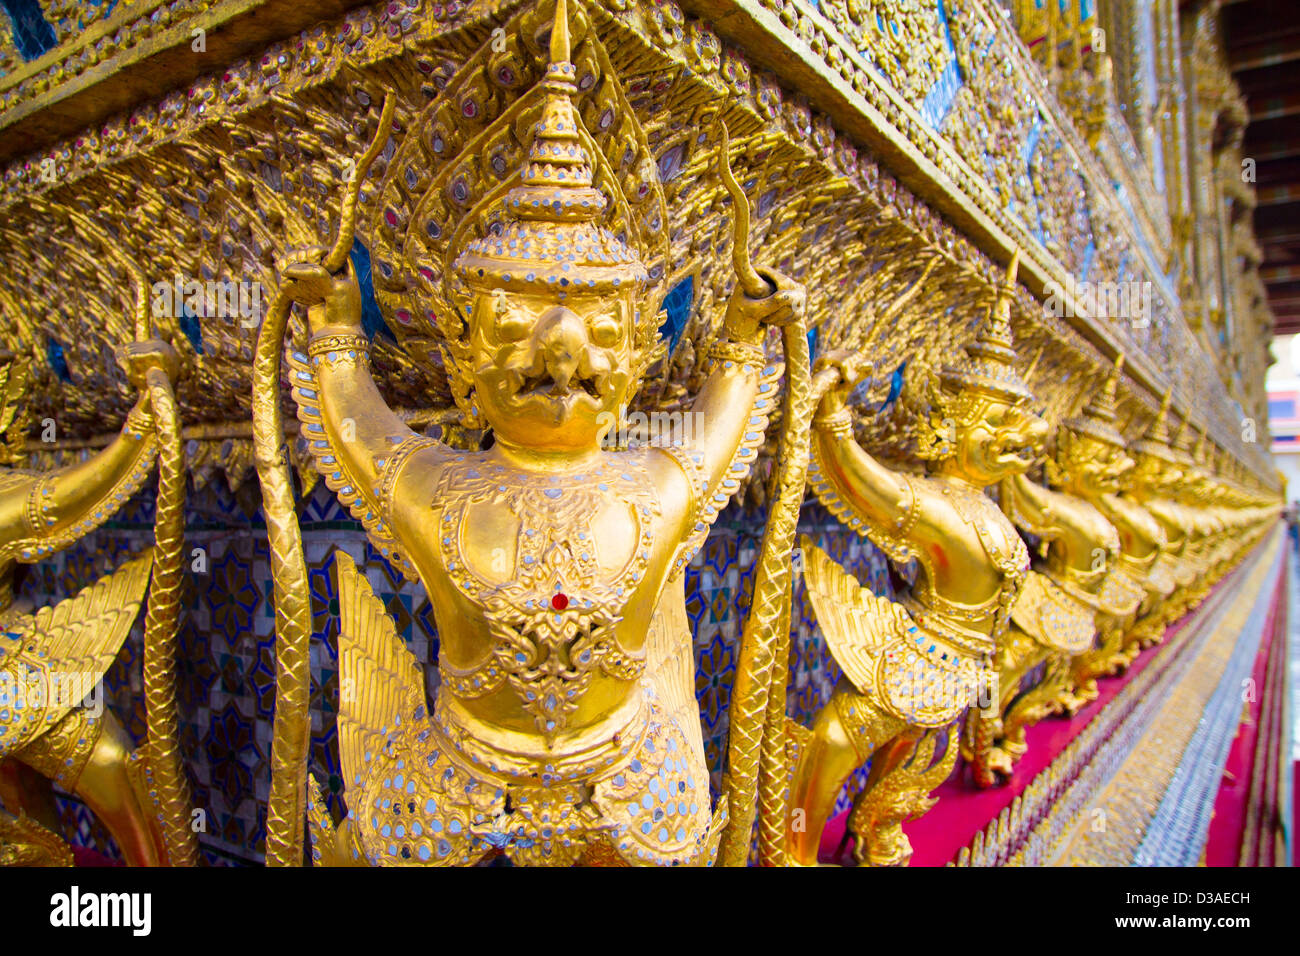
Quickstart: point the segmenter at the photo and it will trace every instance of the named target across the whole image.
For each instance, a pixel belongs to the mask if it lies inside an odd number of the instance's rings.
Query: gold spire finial
[[[552,63],[566,63],[571,58],[567,4],[567,0],[557,0],[549,47],[550,59]]]
[[[1208,426],[1203,425],[1198,429],[1199,436],[1192,452],[1194,461],[1198,464],[1204,465],[1206,462],[1206,451],[1208,436]]]
[[[1126,357],[1121,353],[1110,370],[1102,387],[1084,406],[1079,416],[1070,419],[1062,424],[1074,431],[1122,448],[1126,443],[1123,436],[1114,426],[1116,415],[1116,400],[1119,379]]]
[[[1109,398],[1112,402],[1116,399],[1119,378],[1125,364],[1125,354],[1121,352],[1117,357],[1105,383],[1103,391]]]
[[[1167,420],[1172,398],[1173,387],[1169,386],[1164,393],[1156,416],[1147,430],[1144,441],[1149,443],[1168,446],[1170,442],[1170,435]]]
[[[1009,292],[1013,292],[1017,282],[1018,276],[1018,271],[1021,253],[1017,246],[1014,250],[1006,271],[1003,285],[1003,289]]]
[[[1005,323],[1007,330],[1006,339],[1010,341],[1010,315],[1011,301],[1014,297],[1016,287],[1020,257],[1020,251],[1018,246],[1013,252],[1002,283],[999,287],[995,303],[992,310],[996,331],[1001,331],[1001,325]]]
[[[1010,401],[1030,401],[1034,396],[1017,370],[1010,320],[1010,302],[1014,295],[1020,255],[1018,248],[1014,253],[994,302],[976,334],[975,341],[965,347],[966,360],[944,366],[940,373],[941,380],[952,390],[975,389]]]
[[[1180,465],[1190,464],[1192,460],[1186,449],[1191,446],[1187,441],[1187,434],[1191,427],[1190,414],[1182,418],[1180,426],[1169,443],[1169,448],[1172,454],[1172,459]]]

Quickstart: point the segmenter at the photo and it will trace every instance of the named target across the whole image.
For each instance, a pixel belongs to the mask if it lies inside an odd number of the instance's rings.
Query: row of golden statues
[[[1243,557],[1279,512],[1273,493],[1220,473],[1206,460],[1206,434],[1190,455],[1170,433],[1168,393],[1145,438],[1130,445],[1113,424],[1122,360],[1080,413],[1051,430],[1018,368],[1009,315],[1017,262],[965,353],[938,373],[918,470],[889,466],[855,441],[851,391],[873,366],[870,353],[832,350],[811,363],[801,285],[749,263],[747,199],[728,171],[725,138],[718,165],[734,201],[736,284],[692,410],[694,435],[606,448],[610,419],[629,404],[655,350],[658,315],[644,297],[648,271],[635,248],[606,224],[626,212],[601,184],[588,134],[574,108],[566,4],[559,2],[528,157],[499,197],[500,228],[464,238],[442,274],[456,329],[446,353],[463,422],[492,430],[490,448],[467,451],[415,432],[386,405],[371,376],[360,289],[349,262],[359,187],[393,120],[386,103],[377,138],[352,173],[337,243],[290,254],[260,333],[254,367],[254,437],[275,581],[277,677],[266,858],[271,865],[470,865],[502,855],[521,865],[682,865],[815,865],[823,831],[847,779],[869,761],[869,776],[849,816],[859,863],[905,865],[912,851],[901,824],[924,813],[961,755],[980,788],[1004,782],[1026,751],[1026,728],[1051,714],[1072,714],[1097,697],[1097,678],[1121,672]],[[141,277],[137,340],[120,358],[140,397],[115,443],[78,466],[50,473],[0,469],[0,667],[9,678],[0,688],[0,863],[69,862],[44,780],[76,793],[104,821],[130,864],[194,864],[198,853],[177,739],[174,654],[184,498],[171,346],[151,336]],[[282,417],[281,378],[286,374],[316,469],[391,563],[426,589],[438,625],[440,686],[430,706],[421,669],[368,584],[345,553],[336,554],[340,614],[338,739],[348,814],[336,824],[307,773],[310,601]],[[733,690],[724,792],[711,798],[697,703],[682,570],[745,480],[773,419],[779,428],[774,488]],[[160,471],[155,549],[53,608],[19,608],[10,585],[15,563],[40,561],[104,523],[146,481],[156,457]],[[68,673],[104,674],[144,604],[147,738],[138,750],[109,711],[95,718],[65,695],[27,693]],[[796,565],[843,677],[809,729],[785,717],[791,605]],[[896,602],[875,595],[795,530],[807,487],[839,519],[915,574]],[[23,387],[21,360],[0,355],[9,426]],[[285,345],[295,304],[306,318],[305,340]],[[784,362],[768,358],[770,330],[779,329]]]

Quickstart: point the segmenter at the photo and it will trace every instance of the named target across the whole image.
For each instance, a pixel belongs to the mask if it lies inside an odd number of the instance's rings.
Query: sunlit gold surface
[[[155,392],[141,397],[120,435],[108,448],[78,465],[45,474],[5,467],[0,472],[0,616],[5,629],[5,695],[24,695],[22,708],[8,700],[0,726],[0,758],[21,762],[79,795],[107,827],[130,865],[157,865],[168,860],[162,828],[173,826],[171,863],[193,862],[194,837],[188,826],[188,809],[177,752],[173,689],[159,697],[158,682],[174,680],[173,640],[183,500],[175,410],[167,401],[177,362],[169,346],[156,340],[133,343],[122,349],[122,362],[132,383]],[[159,493],[160,522],[172,522],[170,555],[135,560],[80,594],[32,615],[13,607],[11,579],[15,562],[33,562],[66,547],[110,518],[146,479],[156,452],[155,421],[170,422],[172,482]],[[171,583],[154,583],[161,604],[151,610],[146,630],[149,658],[145,690],[154,716],[171,722],[150,725],[149,743],[159,779],[147,783],[143,759],[133,752],[130,738],[110,711],[97,716],[82,707],[81,694],[97,694],[90,684],[99,680],[120,649],[144,599],[151,571],[171,566]],[[23,361],[7,351],[0,359],[5,387],[3,424],[13,425],[22,401]],[[165,808],[156,806],[151,791],[172,799]],[[147,328],[141,305],[137,309],[137,332]],[[10,787],[6,795],[23,804],[21,788]],[[78,692],[57,690],[71,679]],[[38,681],[44,697],[30,699]],[[14,839],[26,831],[16,824]]]
[[[1122,446],[1116,450],[1091,434],[1061,424],[1056,433],[1056,455],[1046,463],[1052,489],[1019,476],[1003,486],[1006,507],[1018,525],[1045,542],[1045,558],[1040,569],[1067,603],[1092,614],[1098,638],[1107,654],[1121,635],[1131,608],[1109,606],[1103,598],[1109,577],[1117,573],[1121,539],[1113,526],[1083,495],[1112,492],[1125,465]],[[1058,707],[1071,712],[1096,695],[1087,672],[1075,671],[1074,677],[1014,702],[1004,717],[1004,730],[1015,749],[1023,753],[1023,726],[1041,716],[1046,708]],[[1045,628],[1037,635],[1045,658],[1064,656],[1072,661],[1089,653],[1091,642],[1062,645],[1057,641],[1066,635],[1074,636],[1074,629]],[[1057,682],[1064,676],[1059,660],[1049,665],[1048,674]],[[1004,695],[1014,693],[1014,685],[1002,688]]]
[[[681,600],[681,569],[752,459],[776,394],[761,344],[765,324],[795,322],[802,308],[802,289],[769,272],[759,299],[738,288],[733,294],[714,370],[690,407],[701,428],[694,440],[671,437],[625,451],[601,447],[648,361],[656,322],[644,292],[650,280],[640,255],[606,228],[626,207],[576,118],[568,16],[560,2],[525,163],[507,193],[488,193],[466,227],[491,209],[500,229],[447,250],[443,293],[465,331],[448,349],[461,408],[494,430],[489,452],[460,452],[411,431],[389,411],[371,381],[355,280],[302,257],[283,270],[290,297],[308,304],[309,344],[291,357],[299,415],[318,467],[387,555],[426,586],[439,624],[441,685],[431,714],[426,711],[421,682],[386,621],[364,613],[365,593],[345,605],[341,656],[358,683],[340,712],[340,748],[352,818],[347,830],[351,854],[375,864],[464,864],[501,852],[520,863],[711,863],[726,810],[711,807],[694,695],[677,670],[689,666],[690,637],[666,608]],[[664,788],[676,795],[670,819],[652,818],[642,798]],[[392,815],[409,802],[416,815]]]

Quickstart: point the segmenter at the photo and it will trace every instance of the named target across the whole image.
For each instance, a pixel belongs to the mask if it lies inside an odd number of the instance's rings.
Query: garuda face
[[[966,421],[959,421],[954,425],[955,445],[954,464],[966,478],[978,487],[987,487],[1011,476],[1025,472],[1040,455],[1048,432],[1047,423],[1030,409],[1026,403],[989,398],[980,404],[979,410]]]
[[[480,409],[497,436],[512,444],[536,450],[561,452],[592,447],[617,419],[618,410],[627,402],[634,364],[635,298],[633,292],[570,294],[561,299],[554,294],[493,290],[476,294],[469,316],[473,385]]]
[[[1081,497],[1088,498],[1117,493],[1125,487],[1136,464],[1123,446],[1101,440],[1092,436],[1063,429],[1058,439],[1061,444],[1058,461],[1071,489]]]
[[[1136,464],[1129,483],[1135,490],[1143,491],[1153,497],[1172,497],[1182,482],[1182,470],[1174,463],[1152,454],[1140,452],[1136,456]]]

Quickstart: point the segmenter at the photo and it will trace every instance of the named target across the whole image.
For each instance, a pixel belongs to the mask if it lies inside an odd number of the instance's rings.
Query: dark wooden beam
[[[1300,281],[1300,265],[1270,265],[1259,268],[1260,279],[1267,285]]]
[[[1252,124],[1257,122],[1288,117],[1300,114],[1300,92],[1279,95],[1252,97],[1249,101],[1250,120]]]
[[[1300,157],[1300,135],[1282,138],[1264,139],[1249,139],[1243,145],[1243,156],[1255,159],[1258,164],[1277,160]]]
[[[1272,245],[1285,246],[1300,243],[1300,222],[1294,222],[1289,224],[1260,229],[1256,229],[1256,238],[1263,245],[1267,246]]]
[[[1300,202],[1300,184],[1290,183],[1271,186],[1258,189],[1256,193],[1257,207],[1276,206],[1292,203]]]
[[[1277,298],[1300,298],[1300,281],[1293,283],[1279,282],[1268,286],[1268,294],[1270,302]]]
[[[1300,62],[1290,62],[1266,68],[1235,72],[1234,76],[1243,94],[1249,98],[1262,95],[1285,94],[1293,91],[1298,87],[1295,81],[1300,72]]]
[[[1256,189],[1267,186],[1295,182],[1300,182],[1300,158],[1290,160],[1280,160],[1264,163],[1257,163],[1256,170]]]
[[[1280,39],[1275,39],[1254,43],[1229,51],[1229,67],[1234,72],[1240,72],[1271,67],[1300,60],[1300,37],[1293,36]]]

